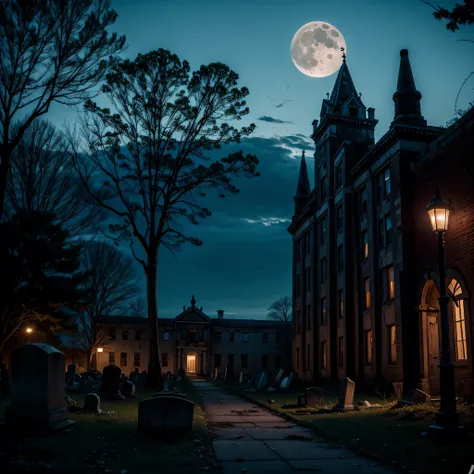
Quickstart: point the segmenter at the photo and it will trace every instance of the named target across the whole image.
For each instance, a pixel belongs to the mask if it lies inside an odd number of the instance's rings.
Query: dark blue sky
[[[319,2],[311,0],[116,0],[111,3],[119,15],[115,30],[127,36],[128,49],[124,55],[132,58],[141,52],[164,48],[189,61],[192,69],[209,62],[225,62],[240,75],[240,84],[250,88],[248,102],[251,112],[248,120],[257,124],[257,132],[241,144],[244,151],[257,154],[261,162],[261,177],[240,182],[242,194],[209,204],[215,215],[191,230],[205,242],[201,248],[186,247],[174,257],[163,252],[160,260],[159,303],[161,316],[175,316],[195,293],[197,304],[212,316],[219,308],[236,317],[263,318],[266,309],[274,300],[291,293],[291,237],[286,231],[293,208],[292,197],[295,191],[298,163],[295,158],[304,146],[312,154],[309,137],[312,119],[318,118],[322,100],[332,88],[336,75],[318,79],[305,76],[293,65],[290,55],[290,43],[297,30],[309,21],[325,21],[340,29],[347,44],[347,61],[352,77],[366,107],[374,107],[379,123],[376,129],[376,140],[385,133],[393,117],[393,94],[396,85],[400,49],[408,48],[417,87],[422,94],[422,113],[430,125],[442,125],[453,116],[455,98],[462,83],[472,70],[473,44],[458,39],[474,39],[473,28],[454,33],[446,30],[444,23],[433,19],[431,8],[418,0],[352,0]],[[55,106],[51,118],[57,123],[75,121],[75,112]],[[465,87],[459,98],[458,108],[465,108],[473,98],[471,85]],[[437,1],[440,5],[450,8],[455,2]]]

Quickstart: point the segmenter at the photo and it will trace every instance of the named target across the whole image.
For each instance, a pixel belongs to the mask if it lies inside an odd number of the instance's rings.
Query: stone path
[[[352,451],[315,442],[313,432],[290,422],[228,392],[205,380],[196,379],[192,381],[204,400],[203,406],[210,431],[214,436],[213,447],[216,458],[222,468],[223,474],[287,474],[301,471],[337,474],[357,473],[364,474],[394,474],[393,470],[358,455]]]

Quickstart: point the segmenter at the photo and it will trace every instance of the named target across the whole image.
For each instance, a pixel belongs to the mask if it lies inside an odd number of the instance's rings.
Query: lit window
[[[466,327],[465,314],[464,301],[462,298],[462,290],[461,286],[457,280],[453,279],[448,286],[448,290],[453,300],[452,303],[452,308],[456,347],[455,348],[456,360],[467,360],[468,357],[467,352],[467,346]]]
[[[388,327],[389,345],[389,363],[393,364],[397,362],[397,357],[396,336],[396,325],[392,325]]]
[[[363,249],[363,259],[364,259],[368,258],[369,254],[368,231],[363,231],[362,235]]]
[[[366,355],[365,353],[366,359],[366,364],[368,365],[372,363],[373,343],[372,330],[369,330],[365,332],[366,338]]]
[[[370,280],[369,278],[365,278],[364,281],[364,309],[369,309],[371,306],[371,299],[370,284]]]
[[[388,300],[394,299],[395,297],[395,289],[394,272],[394,268],[395,267],[391,266],[387,268],[387,278],[388,290],[387,294]]]

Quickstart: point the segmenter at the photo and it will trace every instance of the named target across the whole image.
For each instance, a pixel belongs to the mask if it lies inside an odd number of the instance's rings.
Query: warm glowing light
[[[103,348],[102,347],[98,347],[100,348],[97,348],[97,352],[102,353],[103,352]]]
[[[452,211],[451,206],[442,199],[438,190],[434,198],[425,210],[428,212],[432,227],[434,232],[442,233],[447,231],[450,212]]]
[[[26,327],[26,331],[29,335],[30,334],[33,332],[32,328],[28,327],[27,329]]]

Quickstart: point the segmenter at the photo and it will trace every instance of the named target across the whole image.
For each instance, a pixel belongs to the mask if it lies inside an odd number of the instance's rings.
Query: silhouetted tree
[[[142,317],[146,317],[147,315],[147,309],[146,302],[143,298],[139,297],[136,297],[132,302],[129,307],[129,312],[131,316]]]
[[[429,5],[434,9],[433,16],[438,20],[448,20],[446,27],[449,30],[454,32],[459,29],[459,25],[472,25],[474,22],[474,2],[471,0],[464,0],[464,4],[460,4],[456,3],[454,7],[450,10],[437,5],[436,6],[429,2],[422,0],[422,2]]]
[[[244,155],[240,150],[211,163],[208,152],[219,149],[221,145],[239,141],[254,130],[255,124],[237,129],[230,122],[237,121],[249,113],[244,99],[248,94],[248,88],[237,88],[238,75],[222,63],[211,63],[190,74],[189,64],[167,51],[161,49],[140,55],[134,60],[124,60],[113,69],[102,89],[114,109],[103,108],[91,101],[87,101],[80,135],[71,133],[76,149],[76,167],[89,193],[90,200],[113,214],[118,222],[110,227],[113,239],[129,237],[131,250],[147,277],[147,307],[149,323],[149,351],[148,384],[154,387],[164,386],[159,357],[157,323],[158,312],[157,305],[158,252],[161,245],[173,252],[186,242],[201,246],[201,241],[178,230],[177,221],[183,218],[194,224],[211,215],[210,210],[199,205],[196,198],[212,188],[221,198],[228,194],[235,194],[239,191],[231,182],[231,176],[257,176],[258,159],[253,155]],[[137,242],[141,248],[141,255],[134,249]]]
[[[292,302],[290,297],[286,296],[274,302],[268,309],[267,317],[274,320],[279,321],[288,322],[292,321]]]
[[[6,214],[16,213],[23,209],[31,211],[38,211],[54,213],[56,222],[68,230],[73,237],[94,230],[101,216],[97,208],[91,206],[85,208],[83,187],[74,168],[68,142],[60,131],[47,121],[39,119],[32,123],[26,131],[12,153],[10,167],[7,180],[5,208]]]
[[[0,223],[0,259],[2,263],[2,270],[0,274],[0,357],[7,342],[22,326],[31,321],[40,321],[46,319],[50,321],[49,329],[53,332],[61,331],[71,320],[71,315],[67,310],[76,310],[90,304],[90,295],[79,288],[84,282],[85,275],[80,270],[79,254],[81,250],[80,246],[69,242],[67,233],[55,221],[55,216],[50,213],[24,210],[14,215],[11,220]]]
[[[84,286],[93,299],[93,303],[84,311],[80,313],[78,318],[80,326],[79,337],[81,345],[87,354],[88,368],[90,367],[95,349],[108,340],[108,334],[101,322],[101,317],[115,314],[126,309],[131,301],[136,297],[138,281],[136,277],[133,259],[125,255],[111,243],[102,241],[95,241],[85,245],[85,251],[81,254],[82,267],[88,276]]]
[[[126,39],[106,31],[115,22],[118,15],[110,8],[111,0],[79,0],[69,1],[47,0],[0,0],[0,210],[0,221],[3,214],[6,182],[12,153],[26,131],[37,118],[47,113],[52,103],[72,105],[80,102],[94,93],[94,88],[103,78],[111,64],[106,58],[123,50]]]

